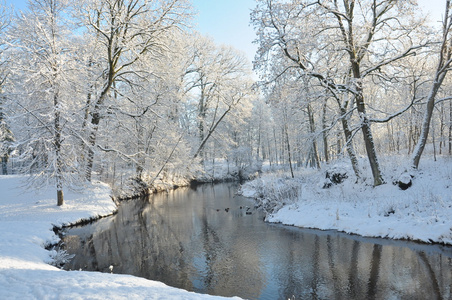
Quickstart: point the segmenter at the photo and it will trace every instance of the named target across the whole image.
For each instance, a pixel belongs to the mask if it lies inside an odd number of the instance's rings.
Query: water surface
[[[287,299],[293,296],[297,299],[447,299],[451,298],[452,278],[452,248],[381,239],[368,239],[331,231],[310,230],[265,223],[261,212],[255,209],[251,200],[235,195],[237,188],[236,184],[219,184],[215,185],[200,185],[195,189],[183,188],[167,193],[158,194],[145,199],[123,202],[117,215],[99,221],[93,224],[68,230],[64,239],[68,252],[77,255],[65,268],[75,270],[97,270],[109,273],[112,265],[114,273],[130,274],[164,282],[171,286],[201,293],[225,296],[238,296],[249,299]]]

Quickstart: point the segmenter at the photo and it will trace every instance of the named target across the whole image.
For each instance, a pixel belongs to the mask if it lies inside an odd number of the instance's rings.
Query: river
[[[91,224],[66,230],[64,240],[64,250],[76,256],[64,267],[69,270],[86,270],[130,274],[163,282],[169,285],[200,293],[225,296],[237,296],[248,299],[369,299],[448,299],[452,297],[452,247],[382,239],[369,239],[337,232],[303,229],[263,222],[263,213],[254,208],[252,200],[236,195],[237,185],[228,183],[214,185],[206,184],[191,188],[182,188],[166,193],[157,194],[145,199],[136,199],[122,203],[117,215],[103,219]]]

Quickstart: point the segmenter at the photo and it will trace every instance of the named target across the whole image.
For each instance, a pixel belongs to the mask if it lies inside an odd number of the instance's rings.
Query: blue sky
[[[257,48],[252,42],[255,38],[254,29],[249,24],[250,11],[255,7],[255,0],[193,0],[194,7],[197,9],[199,14],[196,19],[198,31],[209,35],[214,38],[217,43],[225,44],[229,44],[245,52],[250,61],[254,58],[254,54]]]
[[[253,28],[249,24],[249,15],[255,4],[255,0],[192,0],[194,8],[199,14],[195,17],[196,29],[202,33],[211,36],[218,43],[231,45],[244,52],[251,61],[254,57],[254,53],[257,47],[251,43],[255,37]],[[12,4],[17,9],[24,9],[28,0],[6,0],[6,4]]]
[[[255,0],[192,0],[194,7],[198,12],[198,16],[194,19],[197,25],[197,30],[214,38],[217,43],[231,45],[244,52],[250,61],[253,59],[256,48],[252,43],[255,37],[253,28],[249,24],[249,15],[251,10],[255,5]],[[445,0],[417,0],[423,8],[430,11],[435,20],[440,20],[442,11],[444,10]],[[21,9],[25,8],[27,0],[6,0],[6,4],[12,4],[17,8]]]

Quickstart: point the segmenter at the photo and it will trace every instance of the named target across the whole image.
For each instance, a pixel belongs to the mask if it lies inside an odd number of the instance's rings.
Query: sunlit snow
[[[325,180],[325,171],[307,170],[300,171],[295,179],[287,178],[281,181],[281,176],[268,175],[242,186],[242,193],[246,196],[257,197],[269,207],[277,208],[268,214],[267,221],[309,228],[315,228],[324,230],[333,229],[364,236],[414,240],[428,243],[432,242],[452,244],[452,159],[445,157],[435,162],[430,158],[425,158],[419,170],[405,170],[404,166],[410,165],[407,159],[402,157],[393,157],[384,159],[383,165],[387,183],[373,188],[370,176],[367,184],[355,184],[355,176],[350,176],[341,184],[333,185],[329,188],[323,188]],[[281,207],[269,204],[266,199],[267,195],[262,195],[260,187],[278,186],[272,189],[284,196],[284,190],[288,185],[293,191],[293,181],[297,182],[298,190],[295,197],[291,191],[288,198],[278,200],[286,204]],[[413,185],[406,190],[402,190],[396,185],[392,184],[395,180],[407,181],[412,178],[408,173],[413,174]],[[350,169],[349,174],[353,173]]]
[[[56,201],[56,193],[51,189],[36,191],[24,192],[21,187],[23,177],[17,176],[0,176],[0,299],[211,299],[220,298],[190,292],[170,287],[162,283],[132,276],[80,271],[63,271],[49,264],[56,251],[48,251],[44,248],[46,244],[57,241],[57,237],[52,230],[53,225],[62,225],[97,216],[110,214],[117,208],[109,196],[109,190],[107,186],[99,183],[87,188],[83,194],[65,192],[65,205],[57,208]]]

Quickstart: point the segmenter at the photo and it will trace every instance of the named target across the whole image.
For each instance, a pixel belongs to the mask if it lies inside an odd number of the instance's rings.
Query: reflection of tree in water
[[[240,216],[240,206],[244,203],[235,203],[234,198],[234,188],[230,187],[209,189],[203,191],[202,205],[203,209],[199,219],[200,233],[195,240],[203,247],[197,251],[203,254],[199,257],[203,261],[198,270],[202,275],[201,284],[204,291],[210,294],[229,296],[236,295],[239,290],[248,298],[255,299],[259,296],[264,280],[259,272],[260,261],[256,249],[259,242],[250,237],[250,229]],[[228,226],[227,230],[223,224],[235,219],[240,218],[241,222],[232,222],[235,226]],[[223,199],[215,203],[217,208],[211,206],[212,199]],[[253,218],[242,216],[247,220],[253,220]],[[222,208],[229,208],[227,213]]]
[[[431,299],[444,299],[441,294],[441,289],[439,285],[435,271],[432,266],[425,252],[421,251],[418,254],[420,258],[422,263],[424,264],[427,271],[428,277],[429,277],[432,288],[433,295],[431,295]],[[450,257],[449,259],[449,265],[450,263]],[[442,267],[440,271],[442,271]]]
[[[336,259],[335,252],[337,251],[335,246],[333,243],[332,238],[329,234],[326,239],[327,247],[327,254],[328,260],[327,258],[330,273],[331,275],[333,285],[332,286],[334,287],[332,293],[336,296],[333,298],[337,299],[341,299],[343,298],[341,286],[342,286],[341,282],[338,280],[340,275],[339,272],[339,268],[336,267]]]
[[[348,280],[347,289],[351,298],[356,299],[362,292],[358,290],[361,285],[359,280],[358,273],[358,255],[360,247],[360,243],[359,242],[355,240],[353,243],[351,254],[350,265],[349,275]]]
[[[368,295],[367,299],[376,299],[377,291],[377,283],[379,278],[381,261],[382,246],[377,244],[374,244],[372,254],[370,273],[370,276],[368,284],[368,289],[367,293]]]
[[[451,258],[436,254],[428,256],[424,252],[409,248],[390,245],[373,244],[351,239],[340,234],[334,233],[321,235],[302,234],[294,241],[278,248],[285,248],[278,257],[278,265],[282,266],[284,271],[280,271],[277,275],[278,286],[285,287],[283,294],[286,299],[294,295],[296,299],[449,299],[452,280]],[[296,275],[301,272],[301,276]]]
[[[170,227],[165,226],[165,219],[158,210],[153,208],[153,202],[138,201],[123,203],[121,209],[115,217],[108,220],[109,225],[108,230],[96,231],[84,241],[79,241],[80,247],[75,258],[66,268],[92,270],[109,271],[109,266],[113,265],[113,273],[133,274],[137,276],[159,280],[167,277],[175,279],[173,284],[183,285],[187,289],[191,288],[184,273],[185,263],[182,255],[183,249],[179,236],[172,232]],[[73,247],[73,241],[68,244],[68,238],[74,241],[75,237],[68,237],[64,240],[68,247]],[[166,232],[161,232],[160,228],[165,228]],[[174,273],[180,276],[174,278]],[[88,261],[84,259],[90,257]]]
[[[425,299],[447,299],[451,297],[452,277],[451,257],[434,252],[425,251],[429,246],[396,243],[380,240],[375,245],[368,240],[333,232],[317,232],[264,224],[257,215],[247,216],[238,207],[244,204],[233,197],[234,189],[227,185],[211,186],[199,186],[196,190],[182,189],[152,197],[147,200],[124,202],[115,217],[105,219],[88,226],[77,236],[68,235],[65,239],[66,245],[78,253],[67,269],[99,270],[109,272],[109,266],[114,265],[113,273],[126,273],[162,281],[173,286],[206,293],[227,296],[237,295],[249,299],[257,299],[263,296],[274,299],[287,299],[293,296],[297,299],[386,299],[390,298]]]
[[[122,203],[121,208],[115,217],[98,222],[109,223],[82,240],[75,236],[66,236],[65,243],[72,249],[81,248],[76,251],[76,257],[66,268],[71,269],[98,270],[108,272],[110,264],[114,266],[113,273],[125,273],[161,281],[181,288],[228,296],[235,295],[238,289],[243,289],[254,298],[258,296],[264,279],[254,271],[260,264],[256,251],[256,246],[247,239],[247,228],[237,226],[225,233],[223,229],[223,221],[239,210],[239,205],[234,206],[229,214],[222,210],[218,213],[214,207],[231,207],[233,203],[220,202],[211,207],[207,204],[216,198],[215,191],[221,187],[201,186],[195,191],[180,189],[151,197],[146,201],[137,200]],[[234,199],[234,188],[225,186],[218,193],[227,199]],[[201,252],[205,267],[199,270],[191,264]],[[192,285],[194,281],[203,283],[196,288]],[[188,210],[185,202],[192,203]],[[231,290],[231,285],[237,288]]]

